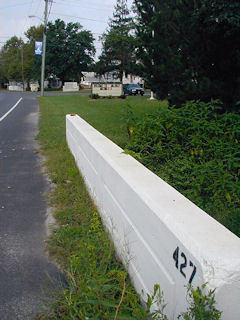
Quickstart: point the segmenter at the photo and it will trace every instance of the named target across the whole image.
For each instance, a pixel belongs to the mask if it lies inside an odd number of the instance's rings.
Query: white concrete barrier
[[[151,293],[155,284],[160,284],[167,306],[165,310],[170,320],[175,319],[180,312],[186,311],[187,306],[186,295],[188,282],[195,287],[208,282],[208,288],[216,288],[217,307],[223,311],[222,320],[240,320],[240,239],[224,227],[165,182],[129,155],[123,153],[123,150],[100,133],[79,117],[68,115],[66,119],[66,129],[67,141],[105,224],[110,232],[118,253],[128,270],[137,292]]]
[[[74,91],[79,91],[79,87],[77,83],[78,82],[65,82],[63,87],[63,91],[65,92]]]

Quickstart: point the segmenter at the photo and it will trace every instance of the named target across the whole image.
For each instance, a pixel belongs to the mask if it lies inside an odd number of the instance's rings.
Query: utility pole
[[[44,21],[43,38],[43,51],[42,58],[41,75],[41,96],[44,96],[44,86],[45,68],[45,64],[46,46],[46,37],[47,23],[48,5],[48,0],[45,0],[45,4]]]
[[[151,89],[151,93],[150,100],[155,100],[153,91]],[[154,30],[152,30],[152,38],[154,38]],[[152,64],[154,67],[154,61],[152,58]]]
[[[151,93],[150,100],[155,100],[153,91],[151,89]],[[154,40],[155,33],[154,29],[152,29],[152,37]],[[153,6],[153,11],[155,14],[155,6]],[[152,58],[152,66],[154,66],[154,61]],[[153,78],[153,74],[151,77]]]
[[[21,62],[22,76],[23,90],[23,92],[25,88],[24,87],[24,81],[25,83],[24,76],[24,55],[23,48],[24,44],[22,42],[21,51]]]

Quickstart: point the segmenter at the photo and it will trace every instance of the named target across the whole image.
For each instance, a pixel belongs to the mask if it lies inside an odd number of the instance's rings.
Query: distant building
[[[115,72],[110,72],[100,76],[93,72],[82,72],[83,76],[80,83],[82,86],[90,88],[92,83],[101,82],[101,83],[106,82],[120,82],[120,79],[117,77]],[[135,75],[129,74],[127,77],[124,72],[122,83],[125,84],[133,83],[135,84],[139,84],[143,85],[144,84],[144,80],[140,77]]]
[[[23,88],[23,84],[22,82],[10,81],[9,80],[8,89],[10,91],[25,91],[27,86],[27,83],[24,83],[24,87]]]
[[[37,80],[30,80],[29,82],[25,82],[24,85],[24,89],[23,87],[23,83],[21,82],[13,81],[9,81],[8,88],[9,91],[22,91],[31,90],[31,85],[38,85],[38,88],[41,86]],[[44,80],[44,88],[47,89],[47,88],[58,89],[62,87],[62,81],[60,81],[60,79],[54,76],[51,76],[47,79],[49,80]]]
[[[81,77],[80,85],[84,87],[90,88],[92,83],[95,82],[100,82],[104,81],[101,79],[104,77],[100,76],[97,76],[96,73],[92,72],[82,72],[83,76],[84,77]]]
[[[45,81],[47,85],[48,88],[56,89],[60,89],[62,86],[62,82],[56,75],[52,74],[50,74],[47,79],[47,81]],[[45,88],[45,84],[44,82],[44,86]]]

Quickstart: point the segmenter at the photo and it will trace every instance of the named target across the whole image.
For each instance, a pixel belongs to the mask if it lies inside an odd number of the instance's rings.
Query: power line
[[[52,8],[53,0],[50,0],[50,4],[48,13],[47,20],[48,21],[50,14]]]
[[[93,10],[99,10],[99,7],[92,7],[80,5],[73,4],[75,5],[70,4],[72,8],[73,7],[77,7],[82,9]],[[69,8],[69,2],[67,3],[63,3],[57,2],[58,5],[68,6]],[[102,5],[101,6],[101,11],[109,12],[109,10],[107,8],[103,10]],[[108,8],[111,9],[111,7]]]
[[[29,3],[30,2],[26,2],[24,3],[20,3],[12,5],[7,6],[0,8],[3,9],[1,10],[6,9],[19,6],[28,5]]]
[[[25,17],[25,22],[23,27],[22,30],[21,34],[24,34],[25,26],[26,28],[27,20],[29,19],[28,16],[30,13],[32,7],[33,1],[34,0],[31,0],[31,2],[28,12],[26,19]]]
[[[52,12],[52,15],[63,16],[75,18],[79,19],[92,21],[97,22],[103,23],[106,24],[108,23],[105,21],[93,19],[76,16],[63,14],[62,13]]]
[[[81,20],[91,21],[96,22],[103,23],[107,26],[107,21],[106,21],[79,16],[55,12],[51,12],[53,5],[53,0],[48,0],[50,5],[48,13],[48,18],[50,15],[59,16],[73,18]],[[27,12],[31,14],[31,11],[35,16],[37,13],[41,5],[44,1],[42,0],[28,0],[28,1],[21,3],[21,5],[29,5],[29,8],[24,9],[26,15]],[[61,0],[54,0],[54,4],[65,4],[65,3],[69,5],[73,4],[77,7],[82,7],[81,3],[83,4],[87,2],[89,5],[89,0],[83,0],[83,2],[79,1],[67,0],[69,1]],[[2,44],[6,43],[7,40],[11,38],[13,36],[8,36],[2,35],[4,36],[0,36],[0,40],[4,40],[0,42]],[[15,4],[14,4],[6,6],[5,8],[9,7],[15,7],[20,6],[20,3],[18,4],[19,3]],[[93,36],[94,34],[98,40],[97,36],[101,36],[103,34],[96,32],[92,32]],[[25,30],[20,30],[20,34],[19,32],[20,37],[23,37],[24,35]],[[24,29],[27,25],[27,21],[26,20],[22,23],[24,23]],[[101,11],[104,4],[101,4],[100,8]],[[95,39],[96,42],[100,43],[100,41],[96,40]],[[113,6],[109,6],[110,9]],[[5,38],[7,39],[4,43]],[[63,3],[58,3],[61,1]],[[90,2],[90,4],[94,4],[92,3]],[[95,8],[97,9],[95,4]]]
[[[37,15],[37,13],[39,9],[41,2],[41,0],[39,0],[39,1],[34,14],[32,15]]]
[[[68,5],[73,4],[75,6],[82,7],[83,2],[80,3],[82,4],[76,4],[81,2],[80,1],[76,1],[62,0],[58,0],[58,4],[60,4],[59,1],[63,2],[67,2]],[[107,8],[112,9],[113,7],[113,5],[109,5],[101,3],[101,8],[104,7],[107,9]],[[92,8],[94,7],[90,7],[88,8]],[[89,1],[88,2],[89,4]]]

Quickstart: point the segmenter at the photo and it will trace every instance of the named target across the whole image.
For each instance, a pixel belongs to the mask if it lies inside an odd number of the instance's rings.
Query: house
[[[27,83],[24,83],[24,87],[23,89],[23,84],[22,82],[10,81],[9,80],[8,89],[10,91],[25,91],[27,86]]]
[[[96,73],[92,72],[82,72],[83,76],[81,79],[81,80],[80,84],[84,87],[90,88],[92,83],[101,82],[120,82],[120,79],[116,76],[116,72],[110,72],[106,73],[103,75],[97,75]],[[141,77],[134,75],[130,74],[126,76],[124,72],[122,82],[123,84],[127,84],[131,83],[144,85],[144,81]]]

